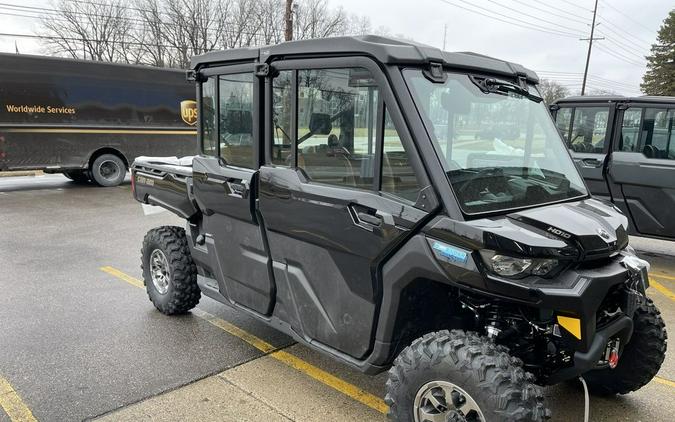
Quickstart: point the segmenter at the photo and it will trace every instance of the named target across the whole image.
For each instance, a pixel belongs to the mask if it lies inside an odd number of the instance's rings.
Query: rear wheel
[[[522,370],[522,361],[509,355],[506,348],[496,345],[488,339],[475,333],[458,330],[448,331],[444,330],[426,335],[416,340],[400,353],[389,372],[385,402],[389,405],[389,419],[393,421],[436,422],[459,421],[541,421],[549,418],[550,413],[545,404],[542,389],[533,383],[534,376]]]
[[[142,266],[144,283],[150,300],[159,311],[167,315],[182,314],[187,312],[198,304],[200,297],[200,290],[197,283],[197,269],[191,257],[188,242],[183,228],[171,226],[163,226],[149,231],[144,238],[142,253]]]
[[[625,347],[616,367],[591,371],[583,375],[588,385],[589,391],[597,395],[605,395],[625,394],[639,389],[651,381],[658,372],[664,360],[667,347],[667,333],[660,312],[651,299],[647,298],[636,310],[633,318],[634,326],[632,337]]]
[[[127,170],[123,160],[118,156],[111,154],[103,154],[95,159],[91,167],[91,174],[93,179],[99,186],[110,187],[120,185],[124,180]]]

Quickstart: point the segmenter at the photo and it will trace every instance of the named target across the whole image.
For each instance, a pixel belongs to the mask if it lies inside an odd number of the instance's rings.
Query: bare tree
[[[556,100],[566,97],[570,94],[569,89],[555,81],[547,79],[542,79],[538,87],[546,104],[550,104]]]
[[[265,45],[275,44],[284,41],[285,35],[285,8],[284,0],[259,0],[257,3],[257,11],[256,15],[257,27],[260,42]]]
[[[344,34],[348,19],[347,15],[342,7],[332,10],[329,8],[326,0],[305,0],[298,3],[294,23],[294,38],[299,40],[334,36]]]
[[[286,0],[135,0],[92,0],[79,2],[72,0],[55,0],[53,7],[57,12],[46,14],[42,21],[42,27],[38,32],[43,38],[46,49],[50,54],[105,61],[146,64],[161,67],[187,67],[192,56],[214,50],[274,44],[284,41]],[[297,0],[294,21],[294,40],[345,35],[361,35],[372,32],[372,24],[367,17],[347,14],[341,7],[330,8],[327,0]],[[386,33],[388,29],[380,27],[375,32]]]
[[[42,26],[41,35],[45,36],[45,43],[49,52],[58,55],[65,54],[73,58],[79,58],[103,61],[128,61],[127,51],[129,47],[127,35],[131,28],[130,14],[126,4],[126,0],[100,0],[96,3],[84,2],[80,3],[61,0],[51,6],[59,12],[55,14],[47,13],[41,19]]]
[[[160,2],[157,0],[139,0],[138,4],[139,6],[136,10],[140,22],[129,35],[137,46],[134,52],[136,56],[135,58],[137,62],[159,67],[167,67],[173,64],[173,56],[169,46],[164,44],[167,34],[166,25],[162,19],[162,11]]]
[[[373,33],[372,23],[369,17],[352,14],[347,19],[346,27],[346,31],[345,35],[364,35]]]
[[[164,21],[164,42],[169,45],[173,56],[172,64],[181,67],[187,67],[192,56],[201,54],[210,51],[223,44],[223,39],[230,2],[215,0],[165,0]]]

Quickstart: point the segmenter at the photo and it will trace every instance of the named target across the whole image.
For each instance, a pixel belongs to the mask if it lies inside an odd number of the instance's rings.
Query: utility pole
[[[585,91],[588,71],[593,41],[596,40],[601,40],[605,38],[594,38],[594,32],[597,12],[598,0],[595,0],[594,8],[593,13],[593,17],[591,27],[590,37],[586,39],[586,38],[580,40],[584,41],[588,40],[589,42],[587,55],[582,85],[581,92],[581,96],[585,95]]]
[[[285,21],[285,40],[290,42],[293,38],[293,0],[286,0]]]
[[[448,23],[444,24],[444,29],[443,46],[443,50],[444,52],[446,48],[447,32],[447,24]]]

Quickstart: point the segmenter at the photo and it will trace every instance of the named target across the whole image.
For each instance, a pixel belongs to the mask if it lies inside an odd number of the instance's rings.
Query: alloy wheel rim
[[[116,180],[121,172],[119,165],[115,161],[107,160],[102,162],[99,166],[99,173],[107,180]]]
[[[150,269],[152,282],[157,292],[163,295],[167,293],[168,291],[170,280],[170,271],[167,258],[161,250],[155,248],[150,257]]]
[[[414,414],[415,422],[436,422],[457,421],[484,422],[485,418],[480,408],[474,399],[464,390],[455,384],[445,381],[433,381],[426,384],[419,389],[416,395],[414,403]]]

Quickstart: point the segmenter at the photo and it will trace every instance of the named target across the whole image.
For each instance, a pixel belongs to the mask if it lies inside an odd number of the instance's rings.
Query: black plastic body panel
[[[182,166],[173,164],[169,161],[163,163],[160,157],[145,160],[141,159],[134,162],[131,168],[134,198],[140,202],[151,205],[160,206],[169,210],[181,217],[190,220],[198,213],[198,209],[194,201],[191,190],[192,184],[192,170],[190,166]]]

